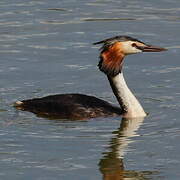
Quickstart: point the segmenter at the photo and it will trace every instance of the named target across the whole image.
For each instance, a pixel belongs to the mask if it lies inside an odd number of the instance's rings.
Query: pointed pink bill
[[[156,47],[158,46],[146,45],[148,46],[141,47],[141,50],[144,52],[156,52],[167,51],[167,49],[166,48]]]

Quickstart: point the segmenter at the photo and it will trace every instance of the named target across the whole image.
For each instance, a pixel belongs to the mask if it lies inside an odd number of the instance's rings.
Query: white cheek
[[[138,53],[142,52],[142,51],[132,46],[132,43],[134,42],[128,41],[127,42],[123,42],[123,50],[126,55]]]

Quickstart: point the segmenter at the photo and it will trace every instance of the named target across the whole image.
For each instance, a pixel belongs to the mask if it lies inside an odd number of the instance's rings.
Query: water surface
[[[152,0],[128,1],[106,0],[93,0],[88,2],[80,0],[59,1],[41,0],[16,0],[12,2],[8,0],[1,0],[0,5],[0,75],[1,79],[0,88],[0,170],[0,179],[31,179],[40,180],[73,179],[82,180],[87,179],[91,180],[108,179],[164,179],[179,180],[180,158],[179,153],[180,123],[179,119],[180,99],[180,63],[179,59],[180,47],[180,2],[176,0],[161,0],[157,2]],[[31,113],[16,111],[11,104],[16,100],[43,96],[51,94],[76,92],[96,96],[117,104],[105,76],[97,69],[98,57],[98,48],[91,43],[117,35],[129,35],[147,43],[169,48],[169,51],[161,53],[153,53],[129,56],[125,62],[124,73],[128,83],[149,114],[147,118],[134,121],[117,118],[100,118],[87,121],[61,121],[44,119],[36,116]]]

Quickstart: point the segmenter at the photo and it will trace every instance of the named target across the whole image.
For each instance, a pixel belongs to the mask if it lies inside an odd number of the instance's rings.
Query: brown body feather
[[[118,107],[114,106],[107,102],[103,100],[97,98],[93,96],[89,96],[81,94],[60,94],[58,95],[53,95],[40,98],[31,99],[25,100],[22,101],[20,105],[16,104],[16,108],[21,110],[33,112],[33,113],[37,114],[37,116],[56,119],[70,119],[74,120],[77,119],[81,120],[91,118],[103,117],[114,116],[119,116],[121,113],[121,109]]]

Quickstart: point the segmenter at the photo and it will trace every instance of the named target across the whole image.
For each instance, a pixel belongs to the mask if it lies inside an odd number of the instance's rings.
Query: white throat
[[[122,112],[123,117],[130,118],[144,117],[147,115],[143,109],[139,102],[136,98],[132,93],[128,87],[123,76],[123,74],[122,72],[117,75],[113,77],[109,76],[108,77],[110,84],[115,95],[121,107],[123,112]]]

